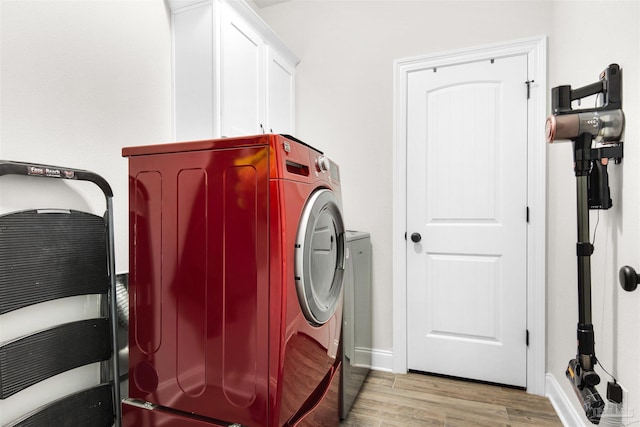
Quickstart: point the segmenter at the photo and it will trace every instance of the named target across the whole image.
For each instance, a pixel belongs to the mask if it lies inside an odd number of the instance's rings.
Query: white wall
[[[121,155],[121,147],[169,141],[171,136],[171,44],[169,10],[161,0],[113,1],[88,0],[80,1],[62,1],[0,0],[0,159],[42,163],[90,170],[99,174],[109,181],[115,194],[116,267],[119,272],[128,272],[128,250],[127,207],[128,201],[127,162]],[[33,177],[26,185],[24,179],[0,178],[0,211],[10,211],[25,204],[52,207],[89,207],[98,213],[104,211],[104,200],[100,191],[93,185],[74,186],[67,182],[53,182]]]
[[[640,291],[629,293],[620,288],[617,271],[625,264],[640,270],[640,156],[638,120],[640,116],[640,47],[639,38],[640,8],[638,2],[553,2],[552,17],[553,26],[549,46],[549,87],[567,84],[578,87],[597,81],[599,72],[612,63],[618,63],[623,70],[623,110],[627,114],[623,164],[609,166],[613,206],[610,210],[599,212],[599,222],[595,236],[595,251],[592,257],[593,315],[597,356],[604,367],[618,378],[619,382],[629,391],[629,414],[637,422],[640,418],[640,331]],[[575,356],[577,309],[575,190],[571,144],[565,143],[551,145],[548,150],[548,181],[547,325],[547,369],[556,379],[566,394],[576,401],[564,373],[568,360]],[[597,223],[598,212],[592,211],[590,217],[592,231]],[[606,393],[607,374],[603,374],[600,392]],[[595,106],[592,99],[582,104],[584,108]]]
[[[515,2],[459,1],[328,1],[295,0],[261,9],[260,14],[301,59],[297,76],[297,136],[321,148],[341,165],[345,214],[348,228],[368,231],[372,233],[374,270],[374,349],[383,355],[392,353],[392,274],[391,231],[393,114],[392,95],[392,60],[401,58],[541,35],[549,36],[549,87],[567,83],[577,87],[596,81],[600,72],[612,62],[620,63],[624,73],[624,107],[627,118],[625,157],[622,165],[609,167],[614,208],[601,213],[592,265],[596,348],[601,361],[630,393],[628,409],[638,421],[640,414],[639,336],[640,320],[640,291],[629,293],[622,291],[617,282],[617,271],[625,263],[640,269],[640,210],[638,127],[639,107],[639,9],[637,1],[519,1]],[[565,395],[574,419],[568,421],[586,422],[564,372],[568,361],[576,352],[577,297],[575,243],[575,189],[570,144],[558,144],[548,148],[547,367]],[[388,359],[378,358],[384,368]],[[597,213],[592,213],[593,227]]]
[[[171,136],[171,51],[170,22],[165,4],[160,0],[110,1],[0,0],[0,159],[39,163],[91,170],[103,176],[113,187],[116,248],[116,267],[119,272],[128,272],[128,197],[127,162],[121,155],[121,147],[169,141]],[[106,207],[103,193],[93,184],[49,179],[6,176],[0,179],[0,214],[17,209],[40,207],[87,209],[101,215]],[[99,308],[96,297],[76,297],[42,304],[2,315],[0,321],[0,342],[5,342],[27,333],[61,323],[96,316]],[[64,373],[30,388],[0,402],[0,426],[52,399],[99,382],[98,367],[94,364]]]

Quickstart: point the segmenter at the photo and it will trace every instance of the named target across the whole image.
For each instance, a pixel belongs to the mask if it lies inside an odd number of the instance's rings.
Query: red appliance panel
[[[159,408],[146,408],[132,404],[125,400],[122,405],[122,410],[123,416],[122,423],[122,427],[227,427],[228,423],[219,423],[215,421],[187,415]]]
[[[315,175],[316,171],[315,159],[309,153],[314,153],[316,156],[321,154],[313,149],[293,141],[287,139],[279,135],[269,135],[270,139],[270,143],[275,154],[272,158],[272,166],[270,176],[273,179],[282,179],[308,183],[311,184],[316,179]],[[306,200],[307,195],[302,202],[303,204]],[[300,202],[295,200],[294,203]]]
[[[300,218],[306,202],[313,191],[317,189],[317,185],[285,179],[271,181],[272,194],[282,195],[279,213],[271,217],[273,221],[280,221],[284,243],[275,248],[273,241],[271,265],[272,271],[282,271],[282,289],[284,293],[283,304],[281,308],[281,348],[279,352],[279,378],[271,378],[278,384],[279,414],[272,425],[281,426],[299,413],[310,396],[327,385],[322,382],[335,365],[341,324],[341,310],[337,310],[333,318],[321,327],[311,326],[302,312],[296,289],[294,265],[294,251]],[[281,251],[282,257],[272,257],[276,251]],[[272,203],[278,202],[271,196]],[[308,151],[304,156],[309,157]]]
[[[125,148],[123,154],[130,156],[131,261],[130,396],[172,408],[163,415],[157,411],[144,415],[145,425],[189,426],[206,419],[236,422],[253,427],[291,425],[338,425],[337,401],[331,400],[335,390],[336,352],[341,323],[340,311],[322,327],[311,326],[302,313],[296,290],[294,266],[294,247],[300,215],[311,193],[321,187],[332,188],[339,197],[339,180],[317,167],[318,151],[276,135]],[[176,410],[196,414],[181,425]]]
[[[252,147],[259,145],[268,145],[270,138],[282,138],[281,136],[275,135],[261,134],[261,135],[226,138],[185,142],[164,143],[162,144],[126,147],[121,150],[124,157],[129,157],[149,155],[194,152],[203,152],[215,150],[219,150],[234,149]]]
[[[297,333],[288,340],[286,347],[281,384],[282,393],[280,418],[277,425],[284,425],[290,420],[298,418],[312,409],[307,406],[313,406],[322,398],[329,384],[326,380],[328,373],[333,371],[330,363],[334,360],[327,356],[327,349],[321,346],[319,342],[304,333]]]
[[[265,425],[268,415],[269,303],[269,235],[268,213],[269,191],[269,150],[266,145],[232,149],[136,156],[130,158],[131,199],[130,356],[130,396],[206,417],[236,422],[246,425]]]
[[[337,427],[339,424],[339,389],[341,365],[339,361],[336,368],[331,370],[326,376],[321,385],[296,415],[300,415],[300,417],[296,416],[285,424],[286,427]]]

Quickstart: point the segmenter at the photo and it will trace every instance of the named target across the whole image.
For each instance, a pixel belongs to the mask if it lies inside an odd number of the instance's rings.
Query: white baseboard
[[[371,349],[357,348],[357,353],[364,353],[368,352],[370,354],[371,362],[371,369],[375,370],[388,372],[392,372],[393,362],[393,352],[387,350]]]
[[[353,353],[353,358],[352,362],[357,366],[367,367],[371,367],[372,353],[370,348],[359,347],[355,347]]]
[[[565,394],[557,380],[551,373],[546,373],[546,394],[555,410],[558,416],[565,427],[587,427],[584,423],[580,415],[572,404],[569,397]]]

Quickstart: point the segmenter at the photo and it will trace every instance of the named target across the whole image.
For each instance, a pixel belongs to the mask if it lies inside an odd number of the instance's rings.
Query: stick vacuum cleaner
[[[546,121],[546,137],[548,144],[558,140],[571,140],[573,144],[574,168],[577,186],[577,271],[579,319],[577,327],[577,356],[569,361],[566,374],[572,385],[588,419],[594,424],[598,424],[604,408],[604,402],[596,388],[600,381],[600,376],[593,370],[597,360],[595,355],[591,300],[591,274],[590,257],[595,249],[589,239],[589,209],[609,209],[612,205],[608,180],[607,165],[610,159],[614,159],[616,164],[621,161],[623,154],[621,137],[624,126],[624,115],[622,111],[621,82],[621,70],[617,64],[612,64],[602,72],[598,82],[576,89],[568,85],[552,88],[552,105],[553,113]],[[578,100],[597,94],[596,100],[602,105],[594,108],[577,110],[572,109],[572,101]]]

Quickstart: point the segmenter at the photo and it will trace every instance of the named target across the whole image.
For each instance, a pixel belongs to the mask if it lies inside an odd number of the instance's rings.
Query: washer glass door
[[[345,259],[345,232],[340,205],[334,193],[327,189],[320,189],[312,194],[306,204],[301,217],[296,240],[295,251],[295,272],[298,297],[307,321],[311,324],[317,326],[324,324],[332,317],[340,301],[343,283]]]

